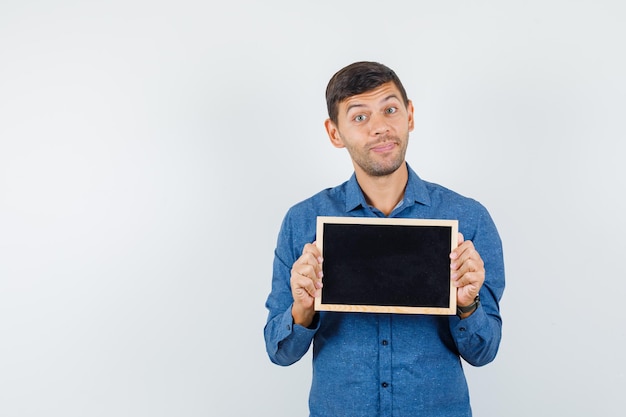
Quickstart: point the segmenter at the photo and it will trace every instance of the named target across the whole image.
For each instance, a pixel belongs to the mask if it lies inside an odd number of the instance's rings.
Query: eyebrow
[[[395,93],[392,93],[379,101],[379,103],[383,103],[395,98],[396,100],[401,101]],[[356,103],[348,106],[346,110],[346,114],[350,112],[350,110],[354,108],[365,107],[365,104]]]

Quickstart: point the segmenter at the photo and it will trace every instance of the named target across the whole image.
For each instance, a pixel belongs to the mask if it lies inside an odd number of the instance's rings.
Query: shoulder
[[[482,211],[487,209],[480,202],[473,198],[469,197],[451,189],[436,183],[426,181],[422,181],[427,189],[433,203],[433,205],[444,205],[449,207],[452,209],[473,210]]]
[[[304,242],[310,242],[315,239],[317,219],[318,216],[328,216],[339,215],[345,212],[345,190],[346,182],[338,186],[324,189],[315,194],[310,197],[296,203],[287,210],[282,223],[281,232],[282,236],[294,242],[296,246],[300,246]]]
[[[428,207],[432,210],[434,215],[442,215],[447,213],[456,216],[458,212],[471,211],[476,210],[481,211],[485,208],[476,200],[442,185],[438,183],[428,181],[421,178],[409,167],[409,180],[407,186],[407,195],[412,199],[414,198],[416,202]]]
[[[324,189],[313,195],[295,204],[288,209],[286,217],[291,218],[307,218],[313,216],[336,214],[345,207],[345,199],[347,182],[337,186]]]
[[[488,210],[481,202],[474,198],[467,196],[436,183],[424,182],[430,197],[431,211],[432,217],[455,219],[459,220],[459,229],[466,238],[472,239],[477,238],[480,234],[484,236],[488,239],[499,240],[497,229]]]

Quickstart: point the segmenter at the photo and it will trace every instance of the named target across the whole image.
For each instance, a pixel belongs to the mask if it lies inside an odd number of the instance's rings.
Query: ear
[[[342,141],[341,136],[335,123],[330,119],[326,119],[324,124],[328,135],[331,142],[336,148],[344,148],[345,146]]]
[[[414,108],[411,100],[409,100],[408,103],[407,107],[408,119],[408,124],[409,132],[413,131],[414,129]]]

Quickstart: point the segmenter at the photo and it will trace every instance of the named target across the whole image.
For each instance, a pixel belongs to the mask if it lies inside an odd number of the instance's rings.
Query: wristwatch
[[[478,294],[470,305],[466,306],[458,306],[457,304],[457,315],[460,315],[472,312],[476,309],[477,309],[480,303],[480,297]]]

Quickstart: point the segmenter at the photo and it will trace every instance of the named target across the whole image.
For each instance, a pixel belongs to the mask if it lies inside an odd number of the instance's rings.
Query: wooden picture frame
[[[456,315],[456,289],[451,283],[449,254],[458,244],[458,220],[344,217],[318,216],[317,221],[317,236],[316,243],[323,257],[323,287],[315,301],[315,310],[323,311],[417,314]]]

